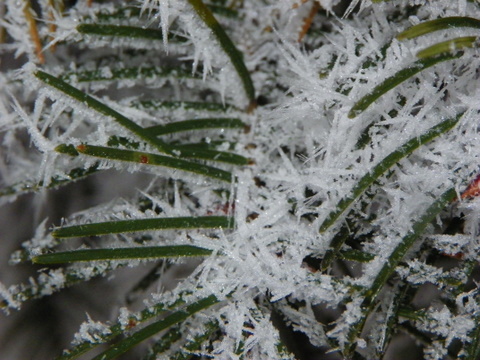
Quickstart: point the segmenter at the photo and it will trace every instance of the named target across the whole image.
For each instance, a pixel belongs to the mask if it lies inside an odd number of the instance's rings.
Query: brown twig
[[[300,3],[295,3],[292,5],[292,9],[295,9],[299,7],[299,6],[304,4],[310,0],[301,0]]]
[[[49,0],[48,5],[49,3],[48,20],[48,28],[50,36],[49,35],[50,40],[54,41],[54,35],[57,29],[57,26],[55,22],[55,13],[62,14],[64,7],[64,5],[63,0]],[[54,52],[56,48],[56,44],[52,44],[50,47],[51,52]]]
[[[42,50],[42,46],[36,22],[34,16],[34,12],[31,6],[31,1],[25,0],[24,10],[24,14],[29,27],[30,36],[35,48],[35,50],[39,63],[43,64],[45,61],[44,55]]]
[[[304,20],[303,25],[299,34],[298,38],[298,42],[302,42],[304,37],[310,28],[314,18],[320,7],[320,6],[319,2],[315,1],[314,1],[312,6],[308,15]]]
[[[0,43],[4,43],[6,40],[6,31],[4,27],[2,26],[0,26]],[[3,18],[5,15],[5,11],[6,11],[4,2],[1,2],[0,5],[0,18]]]

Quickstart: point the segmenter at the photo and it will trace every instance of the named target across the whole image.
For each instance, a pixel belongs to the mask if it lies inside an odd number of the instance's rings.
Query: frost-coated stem
[[[345,352],[348,359],[355,349],[356,339],[358,335],[362,330],[368,315],[373,309],[378,296],[386,283],[393,273],[399,262],[403,260],[406,254],[415,242],[424,232],[426,228],[433,220],[456,196],[456,189],[450,188],[439,197],[426,211],[412,227],[408,234],[404,237],[396,248],[392,252],[375,278],[370,288],[365,292],[364,299],[361,306],[362,315],[359,321],[353,325],[349,333],[350,345]]]
[[[242,57],[243,57],[224,30],[220,25],[211,12],[208,7],[204,4],[202,0],[188,0],[188,1],[194,9],[202,21],[210,28],[220,44],[222,48],[229,57],[241,80],[246,94],[250,102],[249,107],[251,110],[255,105],[255,90],[247,68],[246,67]]]
[[[159,218],[135,219],[106,222],[78,225],[60,228],[53,231],[52,235],[57,238],[68,238],[90,236],[97,236],[109,234],[124,233],[153,230],[184,229],[198,229],[229,228],[233,227],[233,219],[225,216],[206,216],[202,217],[181,217]]]
[[[136,332],[117,343],[107,350],[93,358],[93,360],[106,360],[113,359],[124,353],[139,343],[153,336],[159,332],[181,322],[182,322],[194,314],[200,311],[210,307],[218,303],[220,301],[213,295],[202,299],[188,306],[184,310],[180,310],[159,321],[153,323]]]
[[[106,116],[111,117],[122,126],[146,141],[162,152],[171,154],[171,150],[169,146],[143,128],[105,104],[54,76],[40,70],[37,70],[34,74],[38,79],[62,92],[68,96],[73,98],[86,105],[90,108]]]
[[[411,139],[387,156],[377,165],[358,181],[356,186],[352,189],[351,194],[345,197],[336,205],[335,210],[330,213],[327,218],[322,224],[319,231],[322,233],[329,229],[350,206],[355,201],[363,194],[365,190],[369,187],[381,176],[394,165],[418,148],[451,129],[457,124],[463,113],[453,119],[449,119],[438,124],[430,129],[425,133],[418,137]],[[330,249],[326,254],[322,263],[322,269],[326,270],[331,263],[335,254],[341,247],[345,241],[345,237],[334,237],[330,245]]]
[[[124,248],[92,249],[77,250],[40,255],[32,258],[32,263],[43,264],[59,264],[75,262],[105,261],[118,260],[130,260],[143,259],[158,260],[164,258],[193,257],[198,256],[207,256],[211,254],[211,250],[188,245],[175,245],[173,246],[142,247]]]

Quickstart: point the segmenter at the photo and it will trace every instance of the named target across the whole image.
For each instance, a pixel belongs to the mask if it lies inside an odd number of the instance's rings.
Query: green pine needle
[[[187,0],[192,6],[197,14],[207,27],[209,27],[223,49],[230,59],[242,82],[247,97],[250,101],[249,108],[255,105],[255,91],[252,80],[243,60],[242,56],[222,27],[215,18],[209,8],[200,0]]]
[[[405,81],[411,78],[420,72],[437,64],[443,62],[461,57],[464,54],[459,53],[455,54],[446,54],[436,57],[430,57],[418,60],[408,67],[399,71],[394,75],[388,78],[378,85],[368,94],[364,96],[354,104],[348,114],[349,118],[354,118],[369,107],[374,102],[383,95]]]
[[[171,154],[171,151],[167,145],[156,137],[152,135],[145,129],[134,122],[98,100],[58,78],[40,70],[37,70],[34,74],[37,78],[46,84],[53,87],[72,98],[101,114],[112,118],[120,125],[129,130],[140,138],[146,141],[162,152]]]
[[[90,236],[97,236],[111,234],[126,233],[144,231],[152,231],[172,229],[203,229],[222,228],[226,229],[233,228],[233,218],[225,216],[206,216],[202,217],[182,217],[160,218],[136,219],[105,222],[88,224],[63,227],[53,231],[52,235],[57,238],[68,238]]]
[[[364,192],[370,186],[381,176],[388,170],[402,159],[406,157],[419,147],[429,142],[453,128],[458,122],[463,114],[459,114],[456,118],[444,121],[430,129],[422,135],[411,139],[394,151],[388,155],[371,170],[358,181],[356,186],[352,190],[350,194],[340,200],[333,211],[329,214],[320,227],[320,233],[324,232],[330,228],[338,219]],[[325,255],[322,264],[322,270],[326,270],[334,259],[334,255],[340,250],[346,238],[335,237],[330,244],[330,248]]]
[[[214,296],[212,295],[202,299],[188,306],[183,310],[177,311],[163,319],[153,323],[136,332],[113,345],[107,350],[93,358],[93,360],[108,360],[117,358],[119,355],[123,354],[135,346],[162,331],[176,324],[181,323],[196,313],[217,304],[220,301]]]
[[[145,28],[130,26],[120,25],[98,24],[89,24],[81,24],[77,26],[77,32],[84,34],[106,36],[117,37],[138,38],[152,40],[156,40],[163,41],[163,33],[160,29]],[[186,41],[186,39],[182,37],[176,35],[174,36],[169,36],[169,41],[173,40],[180,41]]]
[[[173,246],[143,247],[125,248],[91,249],[78,250],[39,255],[32,258],[33,263],[48,265],[69,263],[74,262],[99,261],[125,260],[146,259],[154,260],[163,258],[180,257],[205,256],[212,254],[210,250],[188,245],[175,245]]]
[[[215,179],[227,182],[232,182],[233,176],[230,172],[210,166],[177,158],[160,155],[151,153],[107,147],[88,145],[83,144],[76,147],[77,152],[85,155],[112,160],[131,162],[153,166],[161,166],[193,173],[198,174]],[[55,149],[60,152],[65,152],[72,148],[67,145],[61,145]],[[210,153],[213,157],[217,153]],[[243,157],[240,162],[245,162]]]
[[[448,53],[454,53],[460,50],[467,48],[473,48],[478,43],[479,37],[470,36],[468,37],[461,37],[438,43],[418,52],[417,57],[422,59],[425,58],[433,57]]]
[[[424,22],[411,27],[397,35],[397,40],[402,40],[415,38],[429,33],[441,30],[455,28],[465,27],[469,27],[473,28],[480,29],[480,20],[478,19],[467,17],[447,17]]]
[[[365,291],[365,295],[361,307],[362,311],[362,315],[358,321],[352,325],[348,337],[350,340],[349,345],[344,354],[348,359],[353,354],[355,347],[355,339],[362,330],[369,313],[374,309],[376,299],[387,282],[394,272],[399,263],[403,260],[408,251],[419,237],[422,235],[427,227],[444,208],[456,198],[457,194],[454,188],[450,188],[437,198],[413,226],[411,231],[404,237],[393,251],[385,262],[383,266],[376,276],[369,289]]]
[[[335,210],[330,213],[320,227],[320,232],[324,232],[330,228],[340,216],[354,201],[360,197],[363,192],[388,170],[402,159],[410,155],[413,151],[437,137],[453,128],[458,123],[463,113],[454,118],[446,120],[438,124],[431,128],[425,133],[408,141],[388,155],[371,170],[359,180],[349,195],[345,197],[335,206]]]
[[[163,125],[158,125],[152,126],[147,128],[151,133],[158,136],[172,133],[196,130],[211,129],[221,129],[225,128],[229,129],[238,128],[243,129],[247,126],[239,119],[235,118],[203,118],[201,119],[188,120],[182,121],[178,121]]]

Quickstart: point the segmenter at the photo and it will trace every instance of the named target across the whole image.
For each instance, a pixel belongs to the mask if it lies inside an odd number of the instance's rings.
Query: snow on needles
[[[167,292],[161,279],[156,282],[158,291],[147,298],[147,305],[191,304],[213,295],[218,304],[178,325],[185,345],[200,335],[195,330],[218,326],[211,348],[201,347],[195,353],[218,359],[270,359],[291,357],[281,346],[281,336],[271,317],[282,318],[287,327],[305,333],[313,344],[347,351],[353,342],[368,359],[377,357],[378,343],[388,329],[371,327],[371,334],[351,333],[365,322],[368,311],[391,315],[392,298],[373,291],[383,271],[393,262],[392,281],[418,286],[429,283],[449,292],[454,284],[465,283],[470,275],[462,270],[446,270],[428,263],[427,246],[445,256],[458,256],[465,260],[478,259],[479,201],[461,196],[448,204],[448,211],[435,213],[400,261],[391,258],[400,245],[419,228],[417,222],[448,189],[455,189],[459,195],[478,171],[480,148],[477,123],[480,110],[478,83],[479,47],[464,49],[464,56],[437,63],[392,86],[360,110],[358,104],[406,71],[419,68],[418,51],[445,39],[445,31],[402,42],[394,37],[401,31],[425,20],[466,14],[480,19],[479,4],[463,1],[410,1],[388,2],[352,1],[345,14],[334,13],[340,1],[317,1],[323,8],[305,41],[299,44],[297,35],[307,21],[295,10],[308,5],[303,1],[244,1],[245,6],[235,8],[236,1],[215,15],[242,54],[242,60],[256,88],[256,109],[245,93],[242,76],[215,34],[187,1],[149,0],[134,2],[127,16],[110,3],[88,7],[80,1],[63,17],[54,18],[59,28],[51,41],[61,48],[65,40],[72,48],[59,49],[41,69],[91,95],[103,107],[101,111],[67,93],[61,85],[54,88],[35,78],[34,53],[30,42],[19,38],[26,26],[12,0],[6,0],[10,13],[2,22],[16,42],[16,55],[27,54],[29,58],[21,73],[7,73],[37,96],[17,96],[20,88],[8,83],[10,96],[0,95],[0,111],[16,124],[7,127],[1,119],[0,130],[5,129],[4,145],[10,145],[12,162],[5,160],[0,165],[15,194],[83,177],[82,171],[116,170],[148,173],[149,183],[131,199],[118,198],[72,215],[61,226],[165,217],[231,216],[234,228],[148,230],[131,234],[113,234],[81,244],[77,249],[184,245],[212,251]],[[454,340],[467,344],[478,321],[476,291],[451,292],[456,309],[434,304],[413,322],[417,329],[436,337],[424,351],[430,359],[441,358]],[[139,260],[88,262],[43,271],[21,286],[0,286],[0,295],[9,308],[18,308],[23,300],[52,293],[77,281],[108,274],[118,267],[139,265]],[[78,32],[78,23],[95,25],[103,20],[116,27],[129,26],[163,30],[157,39],[116,39]],[[40,223],[34,237],[13,257],[16,263],[51,251],[59,243],[46,233],[46,222]],[[108,326],[88,318],[74,338],[74,344],[102,342],[110,333]],[[211,121],[206,128],[167,132],[168,126],[184,120]],[[315,312],[320,305],[341,312],[328,327],[316,320]],[[169,161],[193,161],[188,171],[149,162],[151,153]],[[458,124],[412,149],[407,146],[426,137],[433,130],[458,117]],[[209,171],[231,172],[231,182],[198,177],[200,164]],[[121,306],[119,322],[124,330],[142,317]],[[463,233],[452,235],[443,233],[451,217],[464,220]],[[216,161],[228,151],[241,155],[248,166]],[[22,131],[28,132],[31,144],[41,153],[20,152]],[[343,266],[322,268],[334,245],[340,244],[333,253]],[[162,274],[183,263],[181,259],[168,259],[162,268]],[[105,108],[114,109],[126,119],[107,116]],[[192,159],[171,156],[171,147],[176,155],[191,151]],[[399,11],[401,5],[416,13],[409,17]],[[385,279],[381,289],[399,290]],[[58,146],[68,146],[68,154],[57,154]],[[320,232],[321,225],[335,217],[335,221]],[[212,126],[213,121],[223,121],[221,130]],[[129,21],[135,11],[140,13],[138,20]],[[87,154],[85,144],[98,151]],[[177,43],[168,34],[182,37]],[[394,156],[396,161],[382,169]]]

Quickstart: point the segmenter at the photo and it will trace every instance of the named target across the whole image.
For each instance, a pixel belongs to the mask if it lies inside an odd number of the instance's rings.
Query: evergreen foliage
[[[21,309],[22,304],[95,278],[111,279],[121,267],[147,269],[136,287],[124,291],[126,299],[106,298],[116,316],[107,323],[88,318],[74,335],[70,348],[58,353],[58,359],[116,359],[141,344],[144,359],[304,359],[303,343],[342,359],[389,359],[396,340],[403,332],[422,345],[424,359],[480,359],[480,301],[474,277],[478,271],[480,224],[479,70],[480,3],[476,1],[416,0],[378,1],[304,0],[115,0],[107,1],[5,0],[0,3],[0,49],[4,68],[0,76],[0,204],[15,202],[28,193],[40,194],[96,176],[98,185],[106,171],[145,173],[150,182],[129,199],[118,198],[67,216],[61,223],[39,222],[35,235],[11,255],[11,264],[41,264],[35,276],[19,284],[0,284],[0,305],[6,313]],[[167,291],[162,282],[177,266],[195,267]],[[420,308],[415,300],[429,284],[437,289],[437,296]],[[15,56],[14,65],[4,65],[8,56]],[[135,307],[127,300],[140,296]]]

